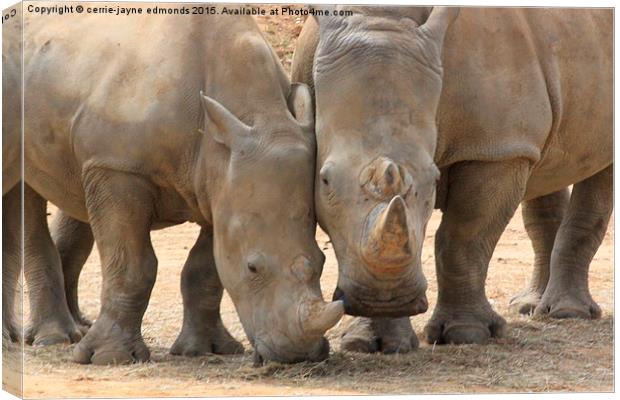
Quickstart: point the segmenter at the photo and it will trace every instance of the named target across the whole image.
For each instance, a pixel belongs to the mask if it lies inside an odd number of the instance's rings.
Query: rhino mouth
[[[346,292],[337,287],[333,295],[333,300],[342,300],[344,304],[346,314],[354,316],[369,317],[385,317],[396,318],[416,315],[426,312],[428,308],[428,300],[423,290],[421,294],[407,294],[399,296],[390,297],[385,300],[380,300],[368,298],[361,298],[354,295],[352,291]]]

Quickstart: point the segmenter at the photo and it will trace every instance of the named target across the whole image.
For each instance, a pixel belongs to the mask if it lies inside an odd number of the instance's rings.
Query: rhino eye
[[[329,181],[327,172],[324,167],[321,171],[320,175],[320,179],[323,184],[327,186],[329,185]]]
[[[326,163],[321,169],[319,174],[321,182],[326,186],[330,185],[329,184],[329,171],[330,167],[329,163]]]
[[[257,273],[258,271],[258,269],[254,263],[249,262],[247,265],[248,270],[253,273]]]

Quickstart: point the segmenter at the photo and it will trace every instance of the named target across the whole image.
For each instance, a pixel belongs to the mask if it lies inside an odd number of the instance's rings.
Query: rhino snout
[[[381,289],[362,286],[352,280],[346,279],[339,280],[338,285],[333,294],[333,299],[342,301],[346,314],[354,316],[371,317],[390,317],[395,318],[420,314],[426,312],[428,308],[428,300],[426,296],[427,283],[424,277],[415,277],[412,282],[398,280],[405,285],[398,287]]]

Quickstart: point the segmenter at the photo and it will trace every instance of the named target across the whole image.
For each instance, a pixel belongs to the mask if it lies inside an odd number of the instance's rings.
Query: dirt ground
[[[531,270],[533,254],[518,211],[501,238],[491,262],[487,284],[487,294],[494,306],[508,321],[507,336],[486,346],[433,346],[422,342],[420,350],[404,355],[364,355],[340,351],[339,337],[352,317],[347,317],[327,334],[333,349],[328,361],[293,365],[268,364],[259,368],[252,367],[251,348],[244,335],[230,299],[225,295],[222,308],[223,321],[233,335],[246,346],[246,354],[238,356],[222,356],[212,355],[194,358],[173,356],[167,353],[181,328],[182,306],[180,291],[180,270],[198,232],[197,225],[187,224],[152,233],[152,238],[159,261],[158,277],[143,324],[143,334],[152,351],[152,362],[126,366],[105,367],[75,364],[71,360],[72,346],[25,347],[24,396],[32,397],[211,396],[277,395],[460,393],[470,392],[613,391],[613,221],[591,266],[590,285],[593,296],[603,310],[602,319],[595,321],[565,320],[537,320],[512,314],[507,307],[510,298],[524,286]],[[100,273],[98,255],[95,250],[84,268],[79,289],[81,308],[90,319],[96,318],[99,309]],[[431,311],[435,304],[436,292],[433,249],[434,234],[442,215],[435,211],[430,222],[423,252],[424,272],[429,281],[428,297]],[[325,298],[330,297],[336,285],[337,265],[331,244],[323,232],[317,231],[317,240],[328,256],[321,281]],[[415,329],[419,333],[430,316],[430,312],[411,318]]]
[[[565,320],[535,320],[508,312],[508,302],[527,282],[533,260],[533,253],[523,225],[519,210],[502,236],[491,261],[487,282],[487,294],[496,310],[508,320],[507,336],[488,345],[434,346],[422,342],[420,350],[404,355],[364,355],[340,351],[339,337],[352,318],[347,317],[327,334],[333,347],[329,359],[323,362],[286,365],[271,363],[259,368],[252,367],[251,349],[227,295],[223,300],[222,317],[230,332],[246,346],[246,354],[237,356],[210,355],[194,358],[172,356],[168,352],[182,325],[182,304],[180,292],[180,272],[185,259],[198,234],[196,225],[187,224],[151,233],[159,264],[157,281],[144,319],[143,334],[152,352],[152,362],[134,365],[105,367],[75,364],[71,360],[72,346],[25,347],[23,388],[25,397],[96,397],[294,395],[463,393],[471,392],[613,391],[613,324],[614,306],[613,255],[613,219],[590,269],[590,287],[594,298],[603,310],[602,319],[595,321]],[[294,39],[299,32],[302,21],[294,19],[265,18],[258,21],[283,61],[285,68],[289,69]],[[79,288],[80,304],[87,317],[95,319],[98,313],[101,280],[98,255],[95,250],[84,267]],[[417,333],[421,332],[435,304],[437,290],[435,278],[433,247],[434,235],[442,214],[435,212],[429,224],[423,255],[423,268],[428,281],[429,312],[411,319]],[[331,244],[323,232],[317,231],[317,239],[327,258],[321,282],[325,297],[330,298],[337,280],[337,265]],[[14,371],[5,368],[3,373],[10,387],[16,384]]]

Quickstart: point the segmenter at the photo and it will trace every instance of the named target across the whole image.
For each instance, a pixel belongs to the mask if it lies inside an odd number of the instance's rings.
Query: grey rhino
[[[78,340],[74,319],[58,297],[64,298],[63,285],[45,280],[52,270],[59,271],[62,257],[69,269],[81,263],[95,240],[100,253],[103,278],[100,316],[73,350],[76,362],[104,364],[147,360],[150,353],[141,336],[141,323],[156,276],[157,262],[150,240],[150,231],[192,220],[203,228],[183,271],[184,325],[173,351],[187,355],[206,351],[235,352],[240,347],[222,326],[218,310],[223,286],[230,294],[258,361],[265,359],[287,362],[324,359],[330,348],[323,334],[343,316],[342,302],[323,302],[319,280],[324,258],[314,239],[313,176],[315,149],[311,96],[305,84],[291,85],[276,56],[251,17],[201,16],[134,16],[124,19],[93,15],[64,15],[60,18],[26,15],[24,55],[25,270],[31,297],[34,341],[61,337]],[[46,199],[63,210],[54,247],[46,222]],[[18,129],[2,136],[20,135]],[[19,263],[4,267],[19,270]]]
[[[2,215],[3,227],[2,238],[3,242],[2,253],[2,323],[3,339],[14,341],[18,340],[22,334],[15,323],[15,293],[18,283],[20,268],[7,268],[8,265],[21,265],[22,253],[10,245],[20,242],[22,235],[20,212],[21,208],[21,191],[18,184],[21,178],[21,135],[7,134],[11,132],[19,132],[22,115],[21,100],[22,96],[21,87],[18,83],[21,79],[21,54],[22,50],[21,33],[22,26],[21,15],[21,3],[4,11],[2,15],[8,18],[2,25],[3,34],[2,47],[2,65],[3,69],[2,80],[2,111],[3,123],[2,127],[3,199],[3,208]],[[15,229],[7,229],[13,225]]]
[[[315,202],[319,224],[331,237],[339,264],[338,288],[333,297],[345,300],[346,313],[361,316],[344,335],[343,348],[364,351],[408,351],[418,344],[408,318],[397,318],[425,311],[426,304],[420,254],[427,223],[434,206],[444,213],[435,241],[438,292],[437,305],[424,331],[429,343],[482,343],[503,333],[506,321],[493,310],[484,292],[487,267],[497,241],[519,204],[523,202],[524,221],[536,254],[534,273],[528,288],[511,302],[522,314],[531,311],[556,317],[598,318],[601,312],[588,291],[588,266],[602,240],[612,209],[612,10],[464,8],[424,8],[350,7],[353,17],[322,16],[308,19],[300,35],[293,63],[292,80],[308,83],[315,91],[317,154]],[[571,196],[567,187],[574,184]]]

